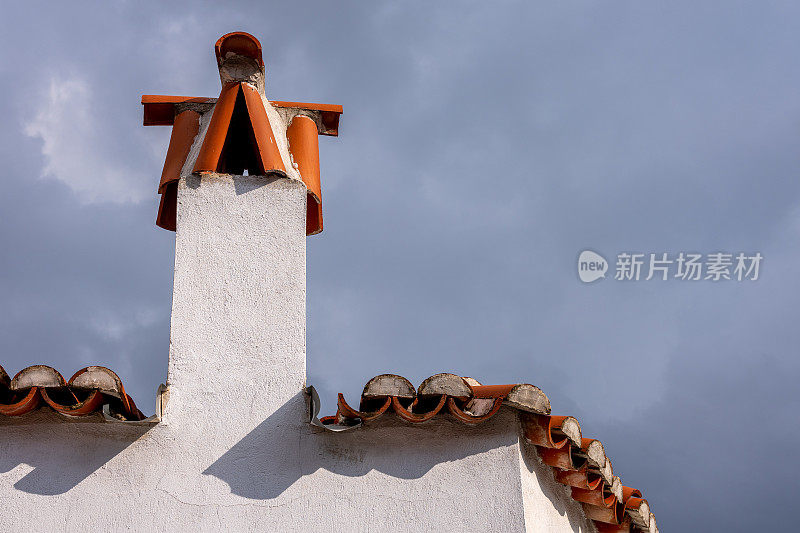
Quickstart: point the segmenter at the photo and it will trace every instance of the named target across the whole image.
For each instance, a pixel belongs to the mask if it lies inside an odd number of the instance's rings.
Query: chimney
[[[269,101],[265,93],[265,73],[260,42],[248,33],[236,32],[224,36],[214,45],[222,88],[219,99],[143,95],[145,125],[173,125],[173,130],[158,191],[162,195],[156,224],[176,232],[175,264],[168,375],[169,399],[165,411],[166,424],[196,423],[212,410],[238,418],[237,427],[246,417],[257,423],[289,403],[298,404],[305,382],[306,334],[306,236],[322,231],[322,210],[317,135],[337,135],[341,106]],[[304,407],[297,404],[297,423]],[[214,416],[219,424],[226,417]]]

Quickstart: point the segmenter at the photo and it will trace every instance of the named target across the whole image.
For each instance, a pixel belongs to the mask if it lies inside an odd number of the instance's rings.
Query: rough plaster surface
[[[571,498],[571,490],[555,480],[552,469],[541,461],[533,446],[520,439],[518,448],[520,453],[521,484],[526,531],[533,532],[567,531],[584,532],[593,532],[597,530],[590,521],[586,519],[580,504]]]
[[[593,531],[578,508],[533,451],[520,444],[516,412],[505,408],[486,424],[470,427],[444,419],[430,424],[410,425],[394,420],[337,435],[306,424],[306,403],[302,391],[305,379],[305,187],[295,180],[210,175],[182,179],[179,186],[174,291],[168,377],[170,393],[163,422],[152,428],[119,424],[63,423],[63,419],[44,410],[20,424],[0,426],[0,531],[123,531]]]

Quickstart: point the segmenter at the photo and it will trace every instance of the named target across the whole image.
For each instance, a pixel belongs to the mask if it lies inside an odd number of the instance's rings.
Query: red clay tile
[[[223,87],[214,109],[211,120],[193,170],[195,172],[215,172],[222,152],[233,114],[239,92],[240,83],[230,83]]]
[[[622,499],[623,502],[627,502],[631,498],[641,498],[642,496],[641,492],[637,489],[632,488],[623,486],[622,491],[623,496]]]
[[[156,225],[175,232],[176,226],[177,181],[180,177],[180,173],[199,130],[200,120],[200,114],[191,110],[185,110],[177,116],[173,127],[158,191],[161,197]]]
[[[563,416],[554,416],[526,414],[521,417],[523,424],[524,435],[527,440],[533,444],[538,446],[550,448],[562,448],[569,442],[575,444],[580,441],[580,428],[577,422],[573,417]]]
[[[601,485],[592,490],[575,487],[571,487],[571,493],[574,500],[592,505],[606,507],[610,507],[616,504],[618,500],[616,498],[613,494],[611,495],[605,493]]]
[[[416,398],[416,390],[412,384],[404,377],[392,374],[383,374],[374,377],[368,381],[363,389],[361,397],[362,401],[377,398],[383,399],[390,396],[410,401]]]
[[[489,419],[497,413],[503,404],[503,398],[497,398],[493,400],[490,407],[484,412],[476,414],[467,409],[463,410],[458,407],[458,402],[453,398],[448,398],[448,411],[458,420],[466,424],[477,424]]]
[[[262,174],[278,171],[285,173],[284,165],[276,142],[273,135],[273,131],[261,96],[256,89],[246,83],[241,83],[240,85],[244,96],[251,125],[254,132],[260,158]]]
[[[633,523],[642,528],[646,528],[649,526],[650,514],[649,503],[644,499],[640,497],[630,497],[625,503],[624,508],[630,518],[632,519]]]
[[[228,84],[223,88],[214,110],[209,127],[202,144],[193,172],[214,172],[236,174],[241,174],[244,168],[249,168],[251,174],[266,175],[272,173],[285,174],[285,169],[262,101],[258,92],[247,83],[237,82]]]
[[[307,116],[299,115],[294,117],[287,129],[287,138],[290,152],[301,176],[308,189],[307,200],[307,220],[306,235],[312,235],[321,232],[323,228],[319,156],[319,145],[317,127],[314,121]]]
[[[189,153],[193,142],[199,131],[200,121],[201,115],[195,111],[189,110],[185,110],[177,116],[173,127],[162,174],[158,189],[158,193],[163,193],[168,183],[179,180],[181,170]]]
[[[164,95],[142,95],[141,102],[144,108],[143,121],[143,126],[168,126],[173,124],[176,114],[176,105],[181,104],[191,104],[212,105],[217,102],[217,98]],[[338,136],[338,130],[340,115],[344,113],[342,105],[283,101],[273,100],[269,102],[273,107],[291,109],[301,112],[317,112],[320,116],[320,122],[317,126],[319,135]]]
[[[587,517],[588,518],[596,522],[618,525],[623,517],[622,506],[618,503],[610,507],[598,506],[583,503],[582,506]]]
[[[427,410],[423,410],[419,408],[420,402],[416,398],[408,409],[404,408],[398,398],[392,398],[392,406],[396,414],[401,418],[409,422],[420,423],[430,420],[442,410],[448,399],[446,395],[442,395],[439,400],[432,409]],[[422,412],[414,412],[418,408]]]
[[[321,124],[317,127],[319,135],[338,136],[338,132],[340,117],[343,113],[343,107],[340,105],[281,101],[269,101],[274,107],[295,109],[299,111],[314,111],[319,112]]]
[[[102,411],[105,405],[110,405],[112,414],[124,420],[141,420],[145,417],[136,407],[134,402],[125,392],[121,381],[115,373],[104,367],[92,366],[79,370],[68,382],[53,368],[43,365],[36,365],[22,369],[11,381],[0,366],[0,415],[9,416],[23,416],[45,405],[62,414],[75,417],[88,415]]]
[[[392,403],[392,397],[386,397],[381,404],[375,411],[369,412],[356,410],[349,406],[345,400],[343,395],[339,393],[338,400],[338,405],[339,413],[337,413],[337,419],[341,418],[345,419],[349,418],[354,419],[359,419],[365,422],[376,419],[388,410]]]
[[[0,414],[7,416],[21,416],[30,412],[38,408],[41,402],[41,397],[39,394],[39,389],[36,387],[32,387],[21,395],[14,397],[11,402],[4,404],[0,404]]]
[[[101,409],[105,399],[102,393],[96,390],[90,391],[84,399],[80,400],[68,389],[62,392],[72,397],[67,397],[67,403],[61,403],[56,399],[51,399],[51,394],[46,388],[40,390],[42,398],[51,408],[61,413],[72,416],[84,416],[95,412]]]
[[[611,524],[600,522],[594,522],[595,526],[599,533],[629,533],[631,530],[631,522],[629,519],[624,521],[620,524]]]
[[[417,395],[421,397],[437,397],[445,395],[463,400],[467,400],[473,396],[472,389],[470,385],[461,377],[454,374],[446,373],[441,373],[429,377],[417,388]]]
[[[593,490],[597,489],[602,481],[599,475],[592,473],[585,467],[579,470],[557,470],[555,473],[555,477],[557,482],[574,487],[589,490]]]
[[[187,114],[198,115],[212,110],[212,117],[192,172],[215,172],[242,175],[245,169],[252,175],[278,174],[286,177],[286,171],[265,106],[265,101],[257,90],[246,81],[227,82],[229,75],[223,75],[230,53],[254,59],[262,71],[264,66],[260,42],[253,36],[244,32],[232,32],[221,37],[215,44],[215,53],[224,84],[219,98],[158,95],[143,95],[141,101],[144,108],[143,125],[173,125],[173,132],[159,187],[161,197],[156,222],[159,227],[174,231],[176,223],[177,187],[176,182],[192,144],[186,140],[197,136],[197,130]],[[289,110],[282,115],[291,118],[286,134],[291,153],[308,190],[306,234],[311,235],[322,232],[323,222],[319,165],[318,135],[337,135],[342,106],[284,101],[271,101],[271,107]]]
[[[228,53],[233,53],[254,59],[263,69],[262,48],[260,43],[255,37],[248,33],[244,32],[231,32],[221,37],[215,44],[215,53],[218,64],[222,63]]]
[[[10,386],[11,390],[21,390],[33,387],[51,387],[56,388],[66,386],[66,382],[61,374],[51,367],[44,365],[34,365],[26,368],[17,373],[11,381]]]
[[[470,384],[475,398],[504,398],[517,386],[516,384],[498,385],[474,385]]]
[[[141,101],[143,108],[143,126],[166,126],[173,125],[176,117],[176,105],[193,103],[196,104],[212,104],[217,100],[213,98],[163,95],[143,95]]]
[[[562,448],[553,448],[537,447],[537,450],[543,462],[552,467],[564,470],[579,470],[585,465],[585,461],[580,457],[574,454],[571,446],[566,445]]]

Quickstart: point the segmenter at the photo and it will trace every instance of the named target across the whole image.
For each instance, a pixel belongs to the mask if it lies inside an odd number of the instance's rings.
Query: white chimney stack
[[[306,188],[301,181],[285,178],[208,174],[183,176],[178,184],[176,247],[168,379],[170,398],[165,419],[168,424],[175,417],[195,421],[210,409],[242,411],[246,407],[260,420],[298,394],[305,385],[306,285]]]
[[[304,409],[301,393],[305,385],[306,285],[306,236],[322,230],[317,134],[337,135],[339,106],[268,101],[264,92],[264,68],[260,43],[249,34],[238,32],[221,37],[215,48],[223,90],[218,99],[159,96],[144,96],[145,124],[173,124],[173,131],[159,191],[163,194],[157,224],[177,232],[168,378],[169,399],[165,408],[164,423],[193,425],[204,418],[224,426],[226,417],[203,417],[203,412],[236,410],[235,432],[241,431],[243,414],[260,422],[281,406],[297,402],[295,423],[301,423]]]

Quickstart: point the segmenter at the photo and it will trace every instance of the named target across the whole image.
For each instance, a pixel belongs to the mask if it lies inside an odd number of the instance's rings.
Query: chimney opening
[[[247,171],[249,175],[265,175],[266,173],[261,163],[255,134],[251,123],[243,93],[239,91],[236,100],[230,123],[217,168],[218,173],[242,175]]]

